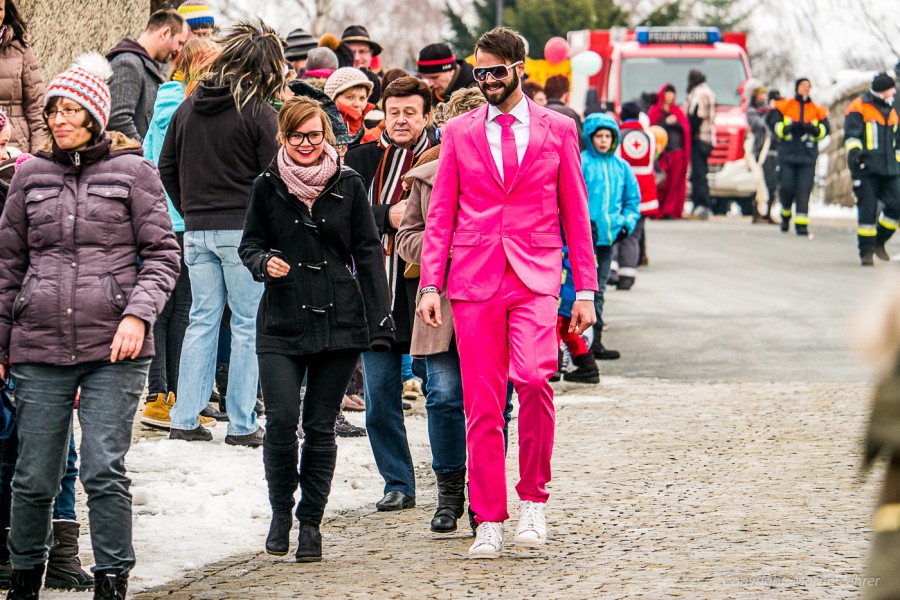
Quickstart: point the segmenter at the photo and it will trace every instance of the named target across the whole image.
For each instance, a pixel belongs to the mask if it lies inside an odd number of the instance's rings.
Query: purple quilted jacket
[[[12,181],[0,223],[0,360],[18,364],[37,363],[68,366],[109,359],[111,344],[123,315],[134,315],[146,322],[147,331],[140,357],[153,356],[152,327],[171,291],[179,271],[179,249],[173,231],[157,169],[141,156],[141,145],[113,131],[96,145],[74,154],[48,148],[22,165]]]

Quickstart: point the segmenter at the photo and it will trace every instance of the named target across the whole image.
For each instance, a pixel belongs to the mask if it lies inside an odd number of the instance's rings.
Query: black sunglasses
[[[509,65],[504,64],[485,67],[477,67],[473,69],[473,75],[476,81],[481,82],[486,81],[488,75],[491,75],[494,79],[498,81],[507,79],[510,75],[513,68],[522,63],[522,61],[518,61]]]

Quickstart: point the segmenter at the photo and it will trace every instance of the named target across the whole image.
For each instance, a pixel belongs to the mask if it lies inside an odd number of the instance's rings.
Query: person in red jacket
[[[687,172],[691,148],[691,130],[686,116],[676,103],[676,92],[673,85],[666,83],[659,91],[657,104],[649,108],[648,113],[651,124],[663,126],[668,135],[668,142],[665,151],[659,159],[659,166],[666,176],[659,189],[660,208],[657,218],[668,219],[682,218],[686,196]]]
[[[654,170],[656,154],[656,137],[647,132],[640,120],[640,106],[635,102],[628,102],[622,105],[620,113],[621,142],[620,146],[621,156],[631,167],[637,179],[640,191],[640,201],[639,208],[641,216],[633,232],[624,239],[614,244],[613,253],[613,263],[617,271],[616,286],[618,290],[629,290],[635,281],[641,253],[641,240],[644,236],[644,229],[646,218],[655,216],[660,208]]]

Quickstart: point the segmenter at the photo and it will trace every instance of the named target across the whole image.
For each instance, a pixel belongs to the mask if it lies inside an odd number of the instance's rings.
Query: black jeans
[[[268,485],[270,503],[273,513],[290,512],[294,504],[294,494],[299,484],[302,495],[295,514],[301,524],[320,525],[330,491],[336,460],[336,451],[334,427],[344,394],[360,354],[359,350],[337,350],[313,354],[292,356],[269,353],[258,354],[260,378],[266,403],[267,422],[263,454],[265,473]],[[297,427],[301,417],[301,400],[304,441],[298,469],[298,450]],[[301,386],[305,375],[307,380],[306,395],[301,399]]]
[[[692,201],[695,208],[701,206],[709,208],[711,204],[709,186],[707,177],[708,171],[708,162],[712,149],[711,145],[696,138],[692,139],[691,154],[691,173],[690,178],[692,189]]]
[[[148,400],[153,400],[155,395],[161,393],[175,392],[178,388],[179,367],[184,336],[189,322],[189,316],[192,300],[189,273],[183,259],[184,254],[183,233],[178,231],[176,234],[181,252],[181,270],[171,295],[160,313],[154,326],[154,338],[156,354],[151,363],[148,378]]]
[[[857,200],[858,224],[858,244],[861,255],[867,251],[874,250],[876,246],[885,244],[893,235],[898,227],[900,219],[900,178],[888,176],[859,176],[853,183],[853,190]],[[878,212],[880,203],[883,208],[880,216]]]

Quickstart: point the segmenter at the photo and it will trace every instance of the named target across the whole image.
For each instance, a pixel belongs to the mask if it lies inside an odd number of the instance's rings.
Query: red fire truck
[[[704,73],[717,98],[716,142],[710,158],[709,180],[715,213],[725,213],[732,200],[739,201],[745,215],[756,195],[757,182],[745,158],[745,144],[749,135],[744,88],[751,74],[746,48],[746,33],[721,33],[715,28],[639,28],[635,30],[585,30],[570,32],[567,37],[573,53],[583,50],[594,50],[603,60],[601,71],[590,78],[573,74],[571,99],[575,109],[590,112],[607,107],[618,115],[622,103],[638,99],[644,92],[655,92],[665,83],[672,83],[678,91],[678,102],[686,100],[687,75],[690,70],[697,69]]]

